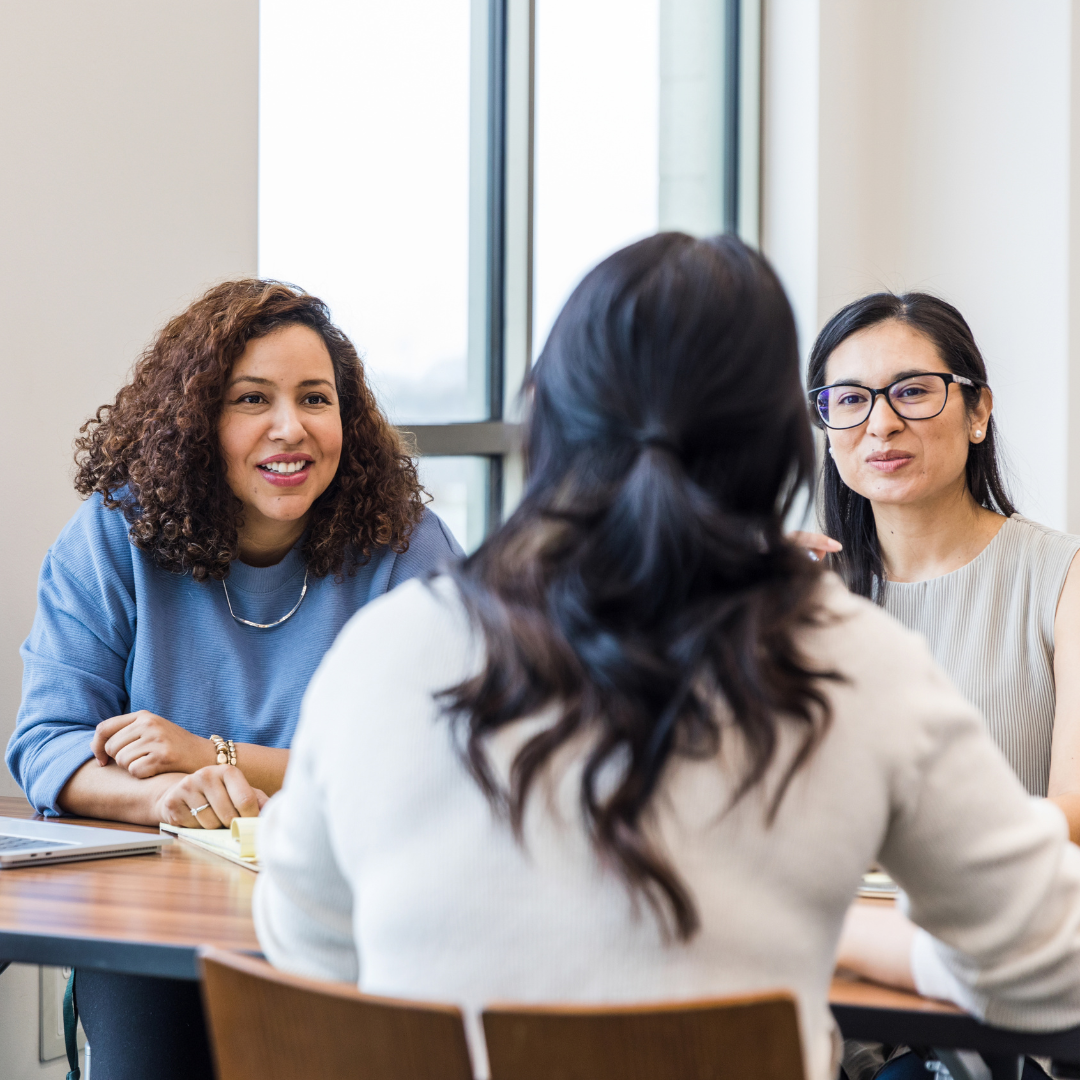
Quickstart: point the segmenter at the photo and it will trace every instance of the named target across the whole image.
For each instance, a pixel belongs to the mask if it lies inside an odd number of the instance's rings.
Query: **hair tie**
[[[634,437],[640,448],[655,448],[665,450],[677,458],[681,458],[681,451],[673,441],[662,433],[652,432],[648,432]]]

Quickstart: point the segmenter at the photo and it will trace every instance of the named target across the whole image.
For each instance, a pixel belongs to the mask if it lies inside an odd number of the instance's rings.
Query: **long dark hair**
[[[766,261],[732,236],[703,240],[665,232],[616,252],[588,274],[563,308],[528,383],[532,398],[525,442],[530,477],[523,500],[505,526],[454,572],[466,605],[487,642],[486,664],[480,674],[443,694],[471,772],[494,804],[507,812],[519,838],[527,795],[539,772],[559,748],[581,732],[591,737],[579,793],[584,817],[599,854],[654,908],[666,929],[686,939],[699,925],[694,902],[676,872],[645,835],[651,799],[672,755],[709,756],[720,747],[719,699],[749,750],[735,800],[762,780],[776,752],[780,724],[791,724],[804,735],[768,810],[770,822],[792,776],[806,760],[829,724],[828,702],[796,644],[797,629],[816,620],[819,568],[783,539],[784,514],[813,477],[813,441],[799,377],[795,322],[783,289]],[[557,721],[527,741],[513,762],[508,791],[495,778],[482,748],[487,735],[552,703],[558,707]]]
[[[826,384],[825,370],[829,357],[842,342],[855,333],[890,319],[906,325],[928,337],[951,372],[975,381],[976,387],[960,386],[968,410],[977,406],[982,388],[988,385],[985,363],[966,320],[954,306],[932,295],[916,292],[901,295],[885,292],[862,297],[835,313],[817,337],[808,364],[807,385],[811,390]],[[837,569],[852,592],[884,603],[885,576],[871,502],[845,485],[830,454],[825,454],[820,489],[823,497],[822,526],[826,533],[843,544],[843,552],[830,557],[830,564]],[[966,468],[967,485],[978,505],[1010,517],[1015,511],[999,468],[995,421],[990,416],[984,440],[969,447]]]

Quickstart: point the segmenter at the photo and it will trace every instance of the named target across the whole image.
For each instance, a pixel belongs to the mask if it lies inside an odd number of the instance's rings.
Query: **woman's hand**
[[[237,767],[228,765],[215,765],[200,769],[184,777],[165,791],[158,802],[159,820],[164,823],[191,828],[213,829],[230,826],[235,817],[256,817],[269,798],[264,792],[250,785],[244,775]]]
[[[842,545],[837,541],[823,534],[805,531],[795,531],[788,534],[787,538],[791,543],[808,551],[813,558],[819,561],[825,558],[829,553],[836,553],[842,550]]]
[[[216,762],[216,753],[212,743],[161,717],[144,710],[113,717],[98,724],[92,742],[92,750],[100,765],[105,766],[111,759],[136,778],[143,779],[167,772],[191,773]]]

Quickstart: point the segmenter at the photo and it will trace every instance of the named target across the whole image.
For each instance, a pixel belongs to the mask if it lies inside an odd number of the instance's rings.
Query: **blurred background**
[[[834,309],[866,291],[928,289],[958,305],[985,353],[1020,511],[1054,528],[1080,531],[1080,304],[1080,9],[1070,0],[247,0],[0,0],[0,368],[15,471],[0,519],[0,737],[6,742],[19,703],[19,649],[33,618],[36,576],[44,553],[78,503],[71,485],[71,444],[81,422],[112,397],[155,330],[213,282],[236,276],[273,276],[320,295],[364,355],[369,376],[389,417],[413,435],[433,507],[472,549],[517,501],[523,476],[517,448],[518,387],[564,299],[585,270],[613,249],[661,228],[738,233],[773,259],[797,311],[803,350]],[[64,1075],[63,1060],[45,1061],[46,1039],[29,1046],[26,1023],[51,991],[36,969],[13,969],[0,980],[0,1028],[5,1080]],[[0,793],[17,792],[5,772]]]

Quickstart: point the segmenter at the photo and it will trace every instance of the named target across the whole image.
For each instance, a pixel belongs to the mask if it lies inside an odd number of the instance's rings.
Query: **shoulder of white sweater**
[[[366,605],[353,616],[338,638],[338,644],[354,650],[360,645],[371,646],[377,641],[397,643],[402,637],[414,642],[444,635],[471,632],[471,622],[456,584],[449,574],[441,574],[433,577],[410,580]],[[842,642],[846,657],[857,656],[864,662],[891,666],[887,650],[899,650],[909,658],[933,663],[921,636],[905,628],[878,605],[850,593],[836,575],[830,572],[822,575],[818,591],[819,619],[801,635],[812,651],[832,651]]]
[[[371,692],[381,687],[401,689],[408,685],[421,691],[433,679],[443,686],[460,681],[467,665],[474,663],[479,635],[475,634],[455,583],[448,574],[430,578],[412,578],[364,606],[347,623],[320,665],[309,692],[317,693],[332,686],[354,687],[360,679]]]
[[[882,608],[871,601],[850,593],[836,574],[828,572],[822,575],[817,596],[819,608],[814,624],[806,629],[800,640],[804,648],[814,654],[831,655],[844,669],[852,668],[887,676],[897,671],[899,664],[915,664],[920,668],[935,667],[934,661],[922,636],[906,628]]]
[[[932,744],[952,726],[978,724],[979,716],[939,670],[922,637],[906,629],[877,605],[849,593],[835,574],[824,574],[819,587],[819,608],[813,624],[798,631],[798,646],[805,662],[816,671],[836,673],[840,678],[821,682],[833,708],[835,723],[858,732],[858,738],[915,749],[907,733],[921,727],[930,738],[918,740],[924,752],[932,752]],[[429,700],[432,692],[456,684],[480,668],[484,639],[470,619],[455,582],[448,574],[433,578],[411,580],[362,608],[346,625],[312,683],[312,694],[339,691],[354,697],[357,684],[364,684],[367,694],[417,695]]]
[[[468,632],[470,621],[456,585],[448,573],[435,576],[410,579],[362,607],[348,622],[337,639],[335,650],[339,644],[353,650],[404,644],[414,644],[450,634]]]
[[[963,700],[939,670],[922,636],[903,626],[878,605],[850,593],[835,574],[824,573],[818,588],[818,611],[813,623],[797,632],[802,654],[819,670],[837,670],[851,686],[886,690],[903,697],[909,688],[920,688],[925,678],[959,701]],[[411,661],[419,653],[429,655],[475,643],[482,638],[467,611],[452,576],[446,574],[408,581],[359,610],[342,631],[329,655],[346,652],[352,664],[361,663],[370,670],[383,671]]]
[[[428,717],[436,707],[436,695],[468,677],[477,661],[479,637],[471,632],[469,620],[452,579],[443,577],[409,580],[361,608],[346,624],[317,670],[306,691],[293,749],[317,745],[323,736],[333,732],[335,742],[347,732],[350,738],[360,738],[370,724],[380,728],[380,738],[386,738],[385,715],[394,715],[398,721],[391,729],[400,734],[409,725],[404,722]]]

